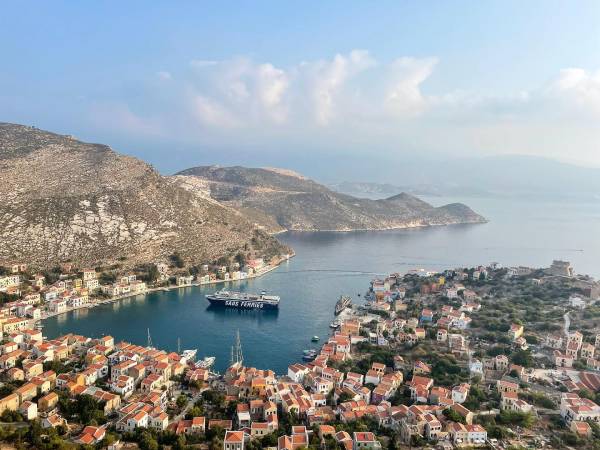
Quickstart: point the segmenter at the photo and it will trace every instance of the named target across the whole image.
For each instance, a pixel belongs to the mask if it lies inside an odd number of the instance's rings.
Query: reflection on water
[[[267,309],[263,310],[253,309],[245,309],[225,308],[209,304],[206,309],[206,312],[215,316],[215,318],[223,320],[230,320],[235,317],[235,318],[240,317],[244,319],[254,320],[266,322],[276,320],[279,314],[279,309]]]

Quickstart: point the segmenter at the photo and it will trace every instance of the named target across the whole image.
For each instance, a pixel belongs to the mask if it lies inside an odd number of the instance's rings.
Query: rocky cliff
[[[281,169],[203,166],[188,169],[178,173],[173,179],[180,185],[204,197],[210,197],[239,211],[258,225],[271,232],[287,230],[307,231],[318,230],[346,231],[355,230],[376,230],[469,223],[482,223],[486,220],[465,205],[459,203],[436,207],[413,196],[404,193],[382,200],[361,199],[335,192],[322,185],[295,173]]]
[[[123,265],[165,261],[177,251],[187,263],[203,263],[241,251],[249,255],[269,256],[288,251],[266,233],[258,229],[237,211],[208,197],[203,197],[182,188],[175,179],[161,176],[149,165],[137,159],[119,154],[104,145],[84,143],[73,138],[19,125],[0,123],[0,241],[0,264],[17,261],[45,268],[68,259],[81,265],[98,266],[118,261]]]

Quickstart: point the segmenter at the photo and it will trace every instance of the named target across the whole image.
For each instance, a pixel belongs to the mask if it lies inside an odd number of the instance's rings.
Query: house
[[[132,377],[125,375],[120,375],[115,379],[111,382],[110,386],[112,391],[116,392],[124,398],[126,398],[132,394],[135,387],[134,380]]]
[[[93,445],[98,443],[104,439],[106,432],[106,426],[86,426],[81,433],[75,440],[76,443],[83,445]]]
[[[48,416],[43,418],[41,424],[43,429],[44,428],[54,428],[58,426],[61,426],[66,425],[66,422],[60,415],[56,414],[52,414]]]
[[[454,387],[452,391],[451,397],[454,402],[463,404],[466,400],[470,389],[470,385],[466,383],[463,383]]]
[[[585,359],[592,358],[594,358],[595,349],[594,345],[593,345],[589,343],[584,343],[581,348],[581,357]]]
[[[19,396],[15,392],[7,396],[0,399],[0,414],[7,410],[12,411],[16,411],[20,404]]]
[[[591,400],[584,398],[580,398],[576,393],[563,393],[561,397],[560,410],[560,414],[567,424],[569,424],[574,421],[586,422],[589,421],[597,423],[600,422],[600,406]]]
[[[19,410],[19,411],[26,420],[32,420],[38,417],[38,407],[36,403],[29,401],[25,401],[20,405]]]
[[[413,367],[413,374],[418,375],[429,375],[431,372],[431,367],[427,364],[420,360],[418,360],[414,362]]]
[[[524,327],[522,325],[518,324],[511,324],[511,326],[509,330],[509,336],[513,341],[522,336],[524,331]]]
[[[519,390],[519,385],[516,383],[504,380],[498,380],[496,386],[499,393],[501,394],[505,393],[510,392],[517,394]]]
[[[503,372],[507,370],[509,365],[509,361],[507,356],[502,354],[503,355],[497,355],[495,358],[494,362],[495,370],[502,371],[504,371]]]
[[[558,350],[555,350],[553,356],[554,354],[554,359],[556,367],[559,368],[563,367],[566,368],[571,368],[573,364],[574,359],[573,357],[563,353]]]
[[[522,400],[518,398],[517,394],[513,392],[507,392],[502,394],[501,405],[500,404],[501,409],[516,412],[523,413],[527,413],[533,411],[533,406]]]
[[[456,446],[484,446],[487,440],[487,431],[480,425],[466,425],[461,423],[451,422],[447,424],[447,431],[453,444]]]
[[[353,450],[366,449],[371,450],[382,449],[381,444],[375,437],[374,433],[370,432],[353,432]]]
[[[588,422],[578,421],[572,421],[571,423],[570,430],[581,437],[589,439],[592,435],[592,428]]]
[[[469,369],[470,373],[474,375],[483,375],[483,365],[481,361],[476,359],[473,359],[470,364]]]
[[[445,329],[441,328],[437,330],[436,337],[437,342],[443,343],[447,342],[448,336],[448,331]]]
[[[450,406],[451,409],[462,417],[464,418],[466,424],[468,425],[472,424],[473,419],[474,415],[472,411],[460,404],[456,403]]]
[[[578,350],[580,349],[583,343],[583,335],[579,331],[575,331],[575,332],[570,333],[567,338],[567,348],[570,344],[574,344]]]
[[[223,443],[224,447],[223,446],[224,450],[244,450],[244,431],[226,431]]]
[[[19,402],[22,403],[26,401],[26,400],[30,400],[37,396],[37,386],[32,383],[27,383],[13,391],[19,396]]]
[[[48,411],[52,409],[57,405],[59,398],[57,394],[53,392],[51,392],[46,395],[38,400],[38,409],[41,411]]]

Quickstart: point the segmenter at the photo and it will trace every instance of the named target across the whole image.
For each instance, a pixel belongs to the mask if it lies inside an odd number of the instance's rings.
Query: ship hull
[[[215,297],[207,296],[207,300],[209,301],[211,305],[218,307],[226,308],[245,309],[268,310],[278,310],[278,304],[264,303],[266,302],[247,300],[221,299]]]

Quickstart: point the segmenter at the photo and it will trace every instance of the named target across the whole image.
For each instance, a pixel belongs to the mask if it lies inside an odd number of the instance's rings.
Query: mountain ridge
[[[246,214],[251,212],[256,218],[261,212],[270,218],[270,223],[255,222],[270,232],[291,231],[333,231],[378,230],[467,223],[482,223],[486,220],[463,204],[445,205],[437,208],[414,196],[403,193],[385,199],[375,200],[354,197],[336,192],[300,174],[286,175],[286,169],[245,168],[241,166],[198,166],[178,172],[174,177],[181,183],[189,183],[193,180],[203,185],[203,193]]]

